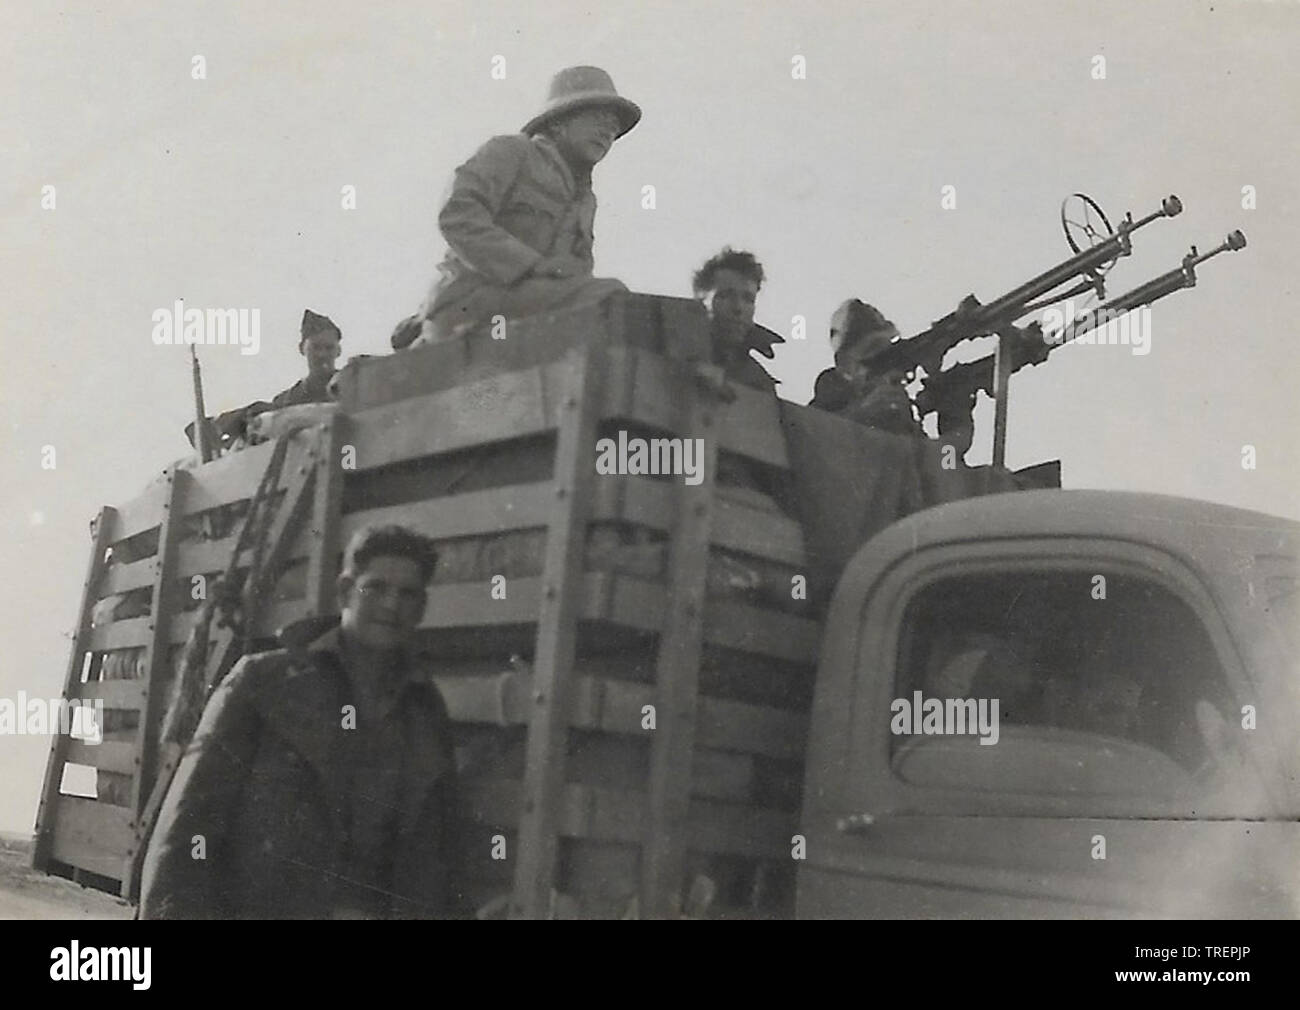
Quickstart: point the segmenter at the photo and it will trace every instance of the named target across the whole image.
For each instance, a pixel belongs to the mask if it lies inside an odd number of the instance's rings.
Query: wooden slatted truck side
[[[1294,631],[1278,615],[1294,618],[1295,525],[1246,513],[1139,498],[1054,491],[1001,494],[914,514],[869,541],[849,566],[830,608],[807,591],[817,535],[792,501],[794,429],[809,426],[828,442],[856,439],[855,425],[728,384],[707,364],[707,325],[695,304],[637,296],[600,309],[519,324],[509,341],[445,344],[351,363],[342,375],[339,410],[310,427],[196,467],[172,467],[137,500],[100,511],[64,693],[103,704],[102,743],[55,737],[37,817],[36,866],[132,896],[153,794],[174,760],[159,734],[181,649],[204,612],[193,589],[231,566],[244,516],[272,462],[276,504],[263,543],[233,566],[269,565],[275,589],[250,620],[253,646],[271,646],[275,630],[329,614],[341,544],[363,524],[399,521],[438,540],[442,556],[421,631],[456,726],[469,843],[461,880],[476,905],[519,917],[588,917],[1110,914],[1296,909],[1296,754],[1283,727],[1295,725]],[[979,469],[946,474],[886,438],[847,480],[869,532],[922,505],[1012,487],[1006,475]],[[596,473],[598,439],[702,438],[703,476]],[[996,745],[976,733],[927,733],[923,710],[928,699],[1000,701]],[[895,731],[897,701],[912,700],[922,717]],[[909,496],[899,468],[915,457],[918,477]],[[1187,543],[1215,544],[1217,553],[1189,555]],[[1255,728],[1237,729],[1249,704]]]

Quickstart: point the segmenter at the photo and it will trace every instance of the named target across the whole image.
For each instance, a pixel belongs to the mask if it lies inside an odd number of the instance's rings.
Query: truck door
[[[1206,589],[1180,561],[1133,543],[1041,540],[940,546],[920,550],[880,577],[861,602],[848,698],[842,700],[840,751],[825,750],[827,773],[813,789],[806,819],[807,861],[799,870],[798,912],[803,917],[1300,916],[1300,814],[1285,741],[1297,713],[1275,711],[1277,693],[1262,690]]]

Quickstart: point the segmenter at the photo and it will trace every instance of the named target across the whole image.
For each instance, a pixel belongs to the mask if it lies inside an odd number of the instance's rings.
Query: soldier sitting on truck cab
[[[754,323],[754,314],[757,295],[765,278],[763,267],[752,253],[725,248],[710,259],[693,275],[694,296],[703,302],[710,318],[713,363],[722,367],[728,380],[767,392],[775,392],[776,380],[749,353],[755,351],[769,359],[773,357],[772,344],[785,342],[780,335]]]
[[[872,359],[900,336],[897,327],[872,306],[855,299],[850,299],[841,304],[832,317],[830,339],[835,365],[819,374],[810,406],[834,413],[860,424],[893,434],[920,436],[922,432],[914,413],[912,402],[904,387],[904,376],[898,369],[880,374],[873,369]]]

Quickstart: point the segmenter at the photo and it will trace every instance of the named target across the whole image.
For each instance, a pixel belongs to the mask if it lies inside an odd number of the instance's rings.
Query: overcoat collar
[[[258,708],[268,728],[297,751],[316,773],[324,789],[330,790],[338,780],[336,734],[348,732],[343,726],[343,705],[356,704],[341,655],[340,629],[336,627],[315,639],[304,649],[291,649],[282,676],[274,678],[258,692]],[[399,813],[399,827],[405,831],[415,824],[429,789],[453,769],[446,757],[446,742],[430,733],[411,733],[406,758],[411,767],[431,772],[419,776],[403,799]],[[426,665],[416,656],[408,653],[402,661],[406,672],[403,705],[433,705],[434,718],[442,712],[433,683],[425,675]],[[339,806],[326,794],[326,806],[335,814]],[[448,729],[444,718],[441,729]]]

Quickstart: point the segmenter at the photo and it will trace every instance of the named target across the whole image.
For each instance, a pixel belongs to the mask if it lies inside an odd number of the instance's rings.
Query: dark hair
[[[750,278],[761,288],[765,275],[762,265],[752,253],[745,251],[737,251],[728,246],[719,253],[712,257],[693,275],[693,289],[697,297],[714,290],[717,273],[721,270],[732,270]]]
[[[438,559],[437,551],[433,541],[427,537],[399,525],[367,526],[357,531],[350,540],[345,550],[343,571],[352,575],[359,575],[374,558],[382,556],[395,556],[414,561],[420,568],[422,580],[427,583],[432,579]]]

